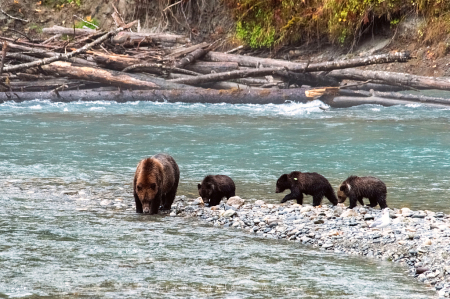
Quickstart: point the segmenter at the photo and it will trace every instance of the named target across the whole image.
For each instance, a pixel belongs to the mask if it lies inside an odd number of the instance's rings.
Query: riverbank
[[[240,229],[263,238],[280,239],[285,239],[340,254],[360,255],[385,260],[389,260],[407,267],[409,274],[427,285],[434,287],[440,297],[450,297],[450,264],[448,259],[450,248],[450,216],[441,212],[423,211],[412,211],[408,208],[399,209],[395,208],[390,210],[391,224],[382,230],[369,228],[373,220],[381,216],[381,210],[359,206],[352,210],[340,204],[336,207],[325,205],[315,208],[307,204],[301,205],[291,202],[284,204],[267,204],[261,200],[243,200],[238,197],[230,198],[227,202],[215,207],[204,207],[201,198],[192,200],[179,195],[172,206],[171,217],[195,217],[216,227],[228,227]]]

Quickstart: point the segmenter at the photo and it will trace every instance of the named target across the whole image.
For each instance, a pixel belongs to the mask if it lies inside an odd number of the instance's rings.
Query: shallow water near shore
[[[274,194],[276,180],[281,174],[296,170],[322,173],[336,187],[350,174],[378,176],[388,187],[388,204],[393,207],[450,212],[448,203],[450,155],[449,110],[422,107],[418,105],[403,107],[362,106],[349,109],[320,109],[324,104],[318,101],[305,104],[263,105],[229,105],[149,103],[139,102],[122,104],[107,102],[77,103],[53,103],[46,101],[0,104],[0,219],[2,235],[0,242],[0,296],[17,297],[73,295],[118,298],[139,296],[154,297],[298,297],[313,298],[398,297],[425,298],[434,295],[433,291],[404,275],[404,269],[387,262],[330,254],[291,242],[266,240],[239,231],[213,228],[189,219],[136,215],[128,204],[132,204],[131,182],[138,160],[158,152],[169,152],[180,166],[181,178],[178,194],[196,198],[196,186],[206,174],[227,174],[235,180],[238,196],[276,202],[286,194]],[[305,203],[311,203],[311,197],[305,197]]]

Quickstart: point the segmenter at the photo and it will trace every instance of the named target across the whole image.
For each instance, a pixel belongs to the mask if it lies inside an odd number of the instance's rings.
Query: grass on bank
[[[253,48],[281,46],[287,44],[299,42],[310,42],[325,38],[332,43],[344,45],[349,44],[366,32],[381,24],[394,28],[408,16],[414,15],[424,17],[424,23],[418,31],[418,38],[425,43],[440,41],[450,33],[450,0],[224,0],[233,13],[236,23],[236,36]]]

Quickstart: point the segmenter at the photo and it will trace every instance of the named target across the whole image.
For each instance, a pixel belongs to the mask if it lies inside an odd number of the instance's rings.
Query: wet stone
[[[371,214],[365,214],[364,216],[364,220],[367,220],[365,221],[370,220],[374,220],[374,216]]]

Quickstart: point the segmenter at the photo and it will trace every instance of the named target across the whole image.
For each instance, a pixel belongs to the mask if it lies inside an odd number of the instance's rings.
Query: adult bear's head
[[[142,205],[143,213],[150,213],[150,207],[154,200],[160,200],[160,196],[161,188],[163,184],[163,166],[157,159],[151,158],[143,159],[138,166],[139,171],[136,176],[134,185],[135,191]],[[160,205],[160,202],[154,204]]]

